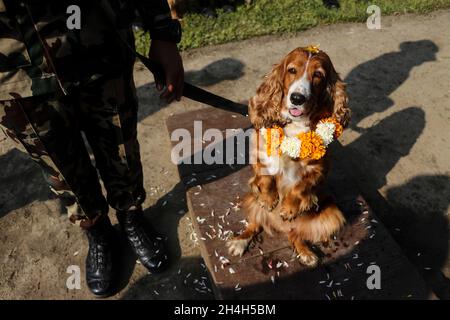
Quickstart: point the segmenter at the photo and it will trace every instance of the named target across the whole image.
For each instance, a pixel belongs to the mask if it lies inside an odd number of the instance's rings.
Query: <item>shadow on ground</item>
[[[412,42],[405,42],[400,45],[400,51],[388,53],[355,67],[348,75],[345,80],[348,84],[351,108],[353,113],[351,128],[363,134],[359,138],[345,147],[345,152],[349,154],[353,164],[352,169],[358,168],[355,178],[366,199],[388,228],[407,256],[425,278],[428,284],[440,298],[450,298],[450,280],[440,271],[447,261],[449,233],[447,212],[449,200],[442,195],[450,194],[450,177],[443,175],[419,175],[400,185],[387,189],[383,198],[378,192],[387,183],[386,177],[401,158],[407,156],[424,129],[426,122],[424,108],[410,107],[390,115],[371,127],[364,129],[358,126],[361,121],[375,113],[382,112],[392,107],[394,103],[389,96],[393,92],[407,80],[412,69],[426,62],[435,61],[438,48],[432,41],[423,40]]]
[[[387,53],[359,65],[350,71],[345,80],[348,86],[348,91],[350,98],[350,106],[352,110],[352,120],[349,127],[358,132],[361,128],[357,126],[363,119],[368,117],[375,113],[382,112],[393,106],[395,102],[388,96],[392,93],[407,80],[412,69],[426,62],[432,61],[436,61],[436,55],[438,48],[436,44],[429,40],[400,43],[400,51]]]
[[[0,218],[10,212],[20,208],[35,201],[43,201],[55,198],[54,194],[50,191],[37,164],[32,161],[25,153],[13,148],[5,154],[0,156],[0,184],[2,187],[2,191],[0,194]]]
[[[174,272],[170,272],[170,276],[167,276],[168,273],[144,276],[135,283],[122,297],[122,299],[137,299],[141,300],[150,299],[154,300],[157,299],[213,299],[214,297],[211,291],[211,287],[203,261],[200,257],[186,257],[181,259],[177,265],[178,270]]]
[[[447,211],[450,199],[444,196],[450,194],[450,177],[443,175],[420,175],[411,179],[405,184],[388,189],[386,199],[389,206],[389,215],[382,217],[386,225],[390,226],[396,239],[410,260],[418,269],[424,278],[439,298],[444,299],[450,299],[450,280],[440,271],[447,261],[449,236]]]

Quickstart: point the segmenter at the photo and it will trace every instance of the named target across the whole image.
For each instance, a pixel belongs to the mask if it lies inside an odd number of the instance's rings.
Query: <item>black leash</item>
[[[232,101],[223,97],[219,96],[201,88],[186,82],[184,82],[183,96],[195,101],[203,103],[214,107],[233,112],[241,114],[247,117],[247,106],[243,104]],[[162,69],[162,67],[153,61],[146,57],[133,50],[134,55],[153,73],[154,77],[160,79],[164,80],[164,72]]]

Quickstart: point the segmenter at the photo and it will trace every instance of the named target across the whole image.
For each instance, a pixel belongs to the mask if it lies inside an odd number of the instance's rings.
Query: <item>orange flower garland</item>
[[[326,154],[326,149],[324,145],[322,140],[318,134],[313,131],[309,131],[305,133],[301,133],[296,136],[300,139],[301,143],[300,158],[304,159],[307,158],[315,159],[316,160],[321,158]]]
[[[281,151],[279,148],[284,136],[284,132],[282,128],[278,126],[274,126],[276,127],[266,129],[266,152],[268,156],[271,156],[273,150],[278,150],[278,155],[281,155]]]
[[[297,134],[295,137],[285,137],[284,134],[283,128],[277,126],[272,128],[265,128],[263,132],[264,132],[266,143],[266,152],[268,157],[277,152],[279,156],[283,153],[288,155],[293,158],[308,159],[306,158],[317,160],[323,157],[326,153],[327,146],[335,139],[336,139],[343,133],[343,127],[337,119],[331,117],[327,117],[319,122],[315,130]]]

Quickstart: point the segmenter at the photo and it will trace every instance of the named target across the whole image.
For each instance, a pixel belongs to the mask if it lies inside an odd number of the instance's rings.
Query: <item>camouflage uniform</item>
[[[108,204],[118,210],[125,210],[133,206],[138,207],[145,199],[137,133],[137,101],[132,74],[134,61],[133,55],[123,40],[133,47],[131,25],[137,11],[144,22],[149,23],[170,15],[166,0],[148,1],[106,1],[101,5],[96,1],[36,1],[0,0],[0,123],[6,134],[25,148],[32,158],[40,165],[51,188],[65,203],[71,221],[86,229],[108,212]],[[77,4],[81,9],[81,30],[67,30],[67,6]],[[91,162],[81,132],[85,134],[95,158],[95,167]],[[103,196],[96,168],[102,179],[107,193],[107,200]],[[115,16],[104,13],[106,5]]]

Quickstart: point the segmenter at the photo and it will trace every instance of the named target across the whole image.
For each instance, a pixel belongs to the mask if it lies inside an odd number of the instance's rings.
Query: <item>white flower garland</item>
[[[293,158],[298,158],[300,153],[301,147],[301,140],[295,137],[285,137],[282,142],[280,146],[281,151],[286,154]]]
[[[321,122],[317,124],[315,132],[320,136],[325,146],[328,146],[334,139],[334,133],[336,128],[335,124],[327,122]]]
[[[316,126],[316,128],[313,133],[309,132],[304,133],[300,133],[293,137],[288,137],[283,134],[283,129],[279,127],[269,128],[262,128],[260,132],[266,137],[266,147],[266,151],[269,156],[276,150],[293,158],[296,159],[300,157],[306,158],[319,159],[324,155],[326,151],[325,149],[341,134],[343,129],[340,123],[336,120],[332,118],[327,118],[320,121]],[[302,150],[302,145],[304,145],[305,150]],[[307,141],[302,141],[302,139],[307,139]],[[270,138],[266,136],[270,134]]]

